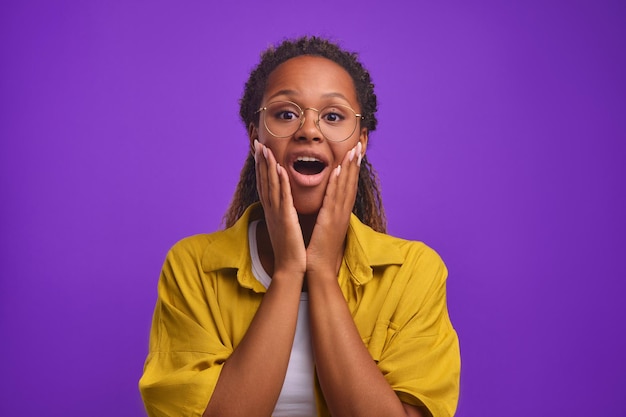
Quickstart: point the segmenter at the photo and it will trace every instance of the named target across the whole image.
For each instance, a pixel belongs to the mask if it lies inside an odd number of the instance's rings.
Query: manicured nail
[[[268,151],[266,146],[262,146],[262,148],[263,154],[266,159],[268,158]]]
[[[336,169],[335,170],[337,178],[340,174],[341,170],[341,165],[338,165]]]
[[[356,150],[356,147],[352,149],[349,154],[349,161],[351,162],[354,158]]]
[[[253,155],[256,163],[257,159],[257,153],[259,142],[257,139],[255,139],[253,145]]]
[[[358,157],[357,162],[357,166],[359,166],[361,165],[362,157],[362,144],[360,141],[357,145],[356,150],[357,148]]]
[[[280,164],[277,163],[276,166],[278,176],[282,175],[281,174],[282,166],[281,168]]]
[[[362,156],[360,152],[357,159],[357,166],[359,166],[360,168],[362,160]]]

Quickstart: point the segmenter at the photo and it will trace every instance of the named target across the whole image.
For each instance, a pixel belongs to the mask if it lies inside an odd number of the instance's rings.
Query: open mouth
[[[294,163],[294,170],[301,174],[306,175],[314,175],[318,174],[322,172],[326,166],[326,164],[316,158],[310,157],[298,157]]]

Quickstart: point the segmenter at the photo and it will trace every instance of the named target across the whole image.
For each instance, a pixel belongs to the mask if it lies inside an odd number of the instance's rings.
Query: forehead
[[[353,80],[347,71],[334,61],[322,57],[305,55],[290,59],[279,65],[270,75],[267,82],[264,97],[268,98],[285,93],[292,98],[313,99],[336,96],[343,96],[351,105],[357,105],[356,93]]]

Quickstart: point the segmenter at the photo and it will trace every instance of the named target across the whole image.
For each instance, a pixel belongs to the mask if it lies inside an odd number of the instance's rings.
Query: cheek
[[[337,146],[333,151],[334,157],[338,165],[341,161],[342,162],[347,153],[354,148],[357,144],[359,140],[353,139],[347,141],[340,144],[342,146]]]
[[[272,150],[275,146],[275,138],[264,131],[260,131],[258,137],[259,142],[263,144]]]
[[[285,142],[278,140],[270,135],[259,135],[259,141],[269,149],[270,149],[277,161],[281,162],[283,155],[285,151]]]

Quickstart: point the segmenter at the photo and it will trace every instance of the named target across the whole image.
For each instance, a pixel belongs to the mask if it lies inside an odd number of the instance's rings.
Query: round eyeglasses
[[[338,104],[333,104],[325,107],[320,110],[313,108],[307,108],[303,109],[295,103],[288,101],[276,101],[268,104],[264,107],[261,107],[256,113],[262,112],[263,123],[268,132],[275,137],[280,138],[286,138],[291,136],[297,132],[303,125],[305,121],[304,111],[309,110],[317,112],[317,117],[315,124],[326,139],[333,142],[342,142],[348,139],[355,131],[359,120],[364,118],[361,114],[357,114],[352,108],[346,105]]]

